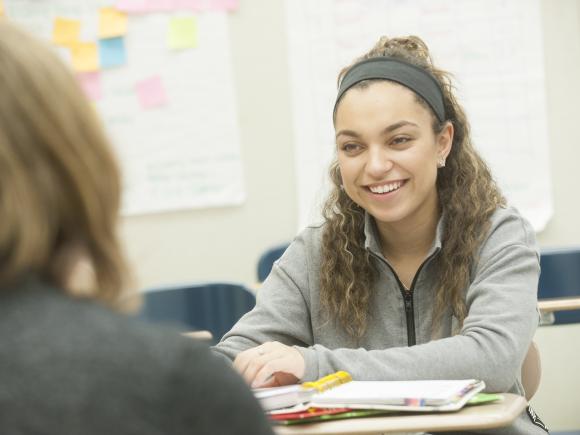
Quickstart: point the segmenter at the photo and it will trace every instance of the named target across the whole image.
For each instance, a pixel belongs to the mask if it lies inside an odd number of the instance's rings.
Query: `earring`
[[[344,186],[342,183],[340,186],[340,190],[344,191]]]
[[[444,158],[442,157],[440,157],[437,162],[437,167],[439,168],[443,168],[445,167],[445,163],[446,163]]]

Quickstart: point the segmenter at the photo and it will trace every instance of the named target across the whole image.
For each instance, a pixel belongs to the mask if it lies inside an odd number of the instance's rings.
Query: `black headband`
[[[334,108],[334,114],[336,114],[337,105],[346,91],[356,84],[364,80],[373,79],[383,79],[396,82],[408,88],[424,99],[432,109],[441,123],[445,120],[445,112],[442,91],[436,79],[428,72],[412,64],[395,58],[385,56],[366,59],[358,63],[351,67],[341,80]]]

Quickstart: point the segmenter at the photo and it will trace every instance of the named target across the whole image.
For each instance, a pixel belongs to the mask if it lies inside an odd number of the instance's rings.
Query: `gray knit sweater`
[[[367,215],[365,224],[366,246],[373,256],[379,275],[371,292],[368,327],[363,337],[358,341],[349,336],[334,317],[329,319],[321,311],[319,296],[319,278],[322,226],[309,227],[300,234],[277,263],[259,291],[256,307],[239,321],[214,349],[232,359],[241,351],[267,341],[277,341],[298,347],[305,359],[306,371],[303,380],[312,380],[338,370],[347,370],[358,380],[409,380],[474,378],[484,380],[489,392],[509,392],[524,395],[520,375],[521,365],[538,324],[537,301],[537,285],[539,274],[539,258],[533,230],[514,208],[501,208],[494,213],[489,233],[479,252],[479,260],[471,272],[471,285],[464,290],[468,314],[461,328],[449,310],[444,316],[439,336],[444,338],[433,340],[431,326],[434,284],[438,271],[438,254],[441,248],[442,220],[438,225],[436,237],[426,259],[415,278],[412,299],[405,300],[398,278],[381,253],[379,238],[373,219]],[[525,412],[511,427],[490,432],[496,434],[546,434],[544,430],[532,423],[532,419]]]
[[[210,352],[207,345],[179,336],[177,332],[157,329],[112,312],[96,303],[74,299],[53,288],[32,280],[26,284],[0,290],[0,435],[214,435],[219,434],[272,435],[272,430],[261,409],[243,380],[226,364]]]

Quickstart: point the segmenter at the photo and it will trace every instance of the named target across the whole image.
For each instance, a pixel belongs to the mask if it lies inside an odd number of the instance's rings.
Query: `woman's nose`
[[[367,168],[367,172],[371,175],[378,178],[382,177],[385,173],[391,170],[394,164],[391,157],[392,157],[388,151],[382,147],[371,147],[368,154],[368,158],[366,166]]]

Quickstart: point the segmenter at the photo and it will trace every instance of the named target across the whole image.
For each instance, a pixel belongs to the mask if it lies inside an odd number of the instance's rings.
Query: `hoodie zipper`
[[[414,308],[413,293],[418,278],[424,266],[437,254],[438,250],[437,250],[424,260],[418,269],[413,279],[413,281],[409,290],[405,289],[396,272],[386,260],[370,251],[369,252],[375,257],[386,264],[394,275],[397,282],[404,301],[407,330],[407,341],[409,347],[416,345],[416,334],[414,318]]]
[[[413,286],[407,291],[402,284],[403,283],[399,283],[404,300],[407,328],[407,332],[408,346],[414,346],[416,343],[416,335],[414,317],[413,292]]]

